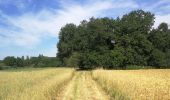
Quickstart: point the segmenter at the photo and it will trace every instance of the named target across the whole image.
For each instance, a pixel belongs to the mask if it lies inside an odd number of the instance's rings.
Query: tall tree
[[[10,66],[15,66],[16,65],[16,61],[15,57],[11,56],[6,56],[8,57],[5,57],[3,61],[5,65]]]
[[[59,35],[58,52],[57,56],[62,61],[63,65],[70,66],[75,66],[83,68],[94,68],[102,66],[105,68],[126,68],[127,65],[141,65],[164,66],[168,66],[170,45],[170,30],[168,30],[168,25],[165,23],[160,24],[157,29],[153,29],[154,19],[154,14],[141,10],[137,10],[129,13],[125,15],[121,18],[114,19],[108,18],[90,18],[89,21],[84,20],[77,26],[73,24],[68,24],[62,28]]]

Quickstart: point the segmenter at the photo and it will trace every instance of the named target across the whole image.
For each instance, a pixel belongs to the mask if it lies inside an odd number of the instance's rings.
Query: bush
[[[165,54],[161,51],[157,49],[154,49],[152,53],[151,52],[151,56],[149,62],[149,63],[151,66],[155,66],[157,68],[163,68],[160,66],[166,66],[166,63]]]
[[[148,66],[143,66],[133,65],[129,65],[125,68],[128,70],[132,70],[145,69],[152,69],[154,67]]]
[[[73,53],[66,61],[66,65],[72,67],[79,67],[80,63],[79,65],[80,61],[80,54],[78,53]]]

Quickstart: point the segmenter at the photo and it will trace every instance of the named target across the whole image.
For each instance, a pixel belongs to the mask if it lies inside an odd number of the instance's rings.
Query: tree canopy
[[[135,65],[150,66],[154,66],[158,68],[166,67],[170,66],[170,31],[166,23],[161,23],[157,29],[153,28],[155,16],[152,13],[141,10],[137,10],[129,13],[125,15],[121,18],[114,19],[105,17],[106,18],[90,18],[89,21],[84,20],[77,26],[72,23],[68,24],[61,28],[59,35],[59,43],[57,44],[58,50],[57,56],[62,63],[63,66],[69,66],[83,68],[95,68],[99,67],[108,68],[126,68],[127,65]]]

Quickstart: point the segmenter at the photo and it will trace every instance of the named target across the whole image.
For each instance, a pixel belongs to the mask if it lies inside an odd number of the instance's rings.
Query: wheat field
[[[123,100],[127,99],[132,100],[170,100],[170,69],[166,69],[164,70],[162,69],[158,70],[155,69],[151,70],[94,70],[92,74],[93,78],[98,82],[105,91],[115,99],[120,100],[120,99]]]
[[[170,100],[170,69],[160,69],[138,70],[105,70],[101,69],[89,71],[77,71],[73,69],[69,68],[25,68],[27,69],[8,70],[0,71],[0,100]]]
[[[56,100],[113,100],[108,97],[110,96],[106,94],[105,91],[103,91],[101,87],[92,79],[91,75],[91,71],[76,71],[73,78],[72,79],[67,85],[65,85],[59,95],[58,94]]]
[[[50,68],[42,69],[44,68],[41,68],[37,69],[32,69],[8,71],[0,71],[0,100],[49,100],[54,98],[57,93],[59,91],[57,91],[61,84],[70,80],[73,75],[73,69],[65,68]]]

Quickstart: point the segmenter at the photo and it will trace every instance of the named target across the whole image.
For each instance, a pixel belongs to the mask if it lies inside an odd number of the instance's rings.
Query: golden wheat
[[[42,69],[34,70],[36,69],[25,71],[1,71],[0,74],[0,100],[47,100],[52,99],[52,95],[55,95],[58,88],[61,84],[70,79],[71,79],[73,71],[73,69],[63,68],[49,68],[47,69]]]
[[[69,85],[65,85],[65,87],[64,87],[62,92],[60,92],[60,93],[56,99],[57,100],[110,100],[108,95],[106,94],[105,93],[99,85],[93,80],[91,76],[91,72],[89,71],[78,71],[74,73],[74,77],[72,79],[68,84]]]
[[[170,100],[170,69],[150,70],[104,70],[100,69],[102,70],[96,70],[92,72],[93,77],[110,95],[116,99],[121,99],[140,100]]]

